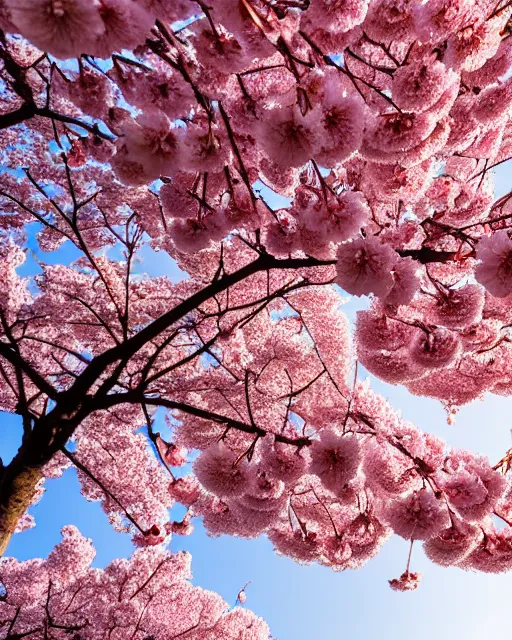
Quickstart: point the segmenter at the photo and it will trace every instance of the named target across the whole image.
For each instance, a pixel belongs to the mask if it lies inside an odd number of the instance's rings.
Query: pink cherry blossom
[[[340,245],[337,254],[337,282],[347,292],[359,296],[374,293],[379,296],[386,296],[393,287],[393,281],[390,272],[398,257],[388,246],[381,243],[377,238],[370,237],[368,238],[360,238]]]
[[[393,268],[393,285],[390,291],[384,299],[384,303],[396,306],[407,304],[413,299],[420,286],[420,282],[417,273],[417,267],[413,260],[406,258],[397,261]]]
[[[428,368],[412,359],[410,351],[406,348],[400,348],[392,351],[384,350],[377,351],[369,349],[360,348],[358,353],[360,361],[369,372],[381,379],[387,382],[394,384],[402,383],[422,378],[427,372]]]
[[[421,113],[431,108],[441,97],[449,81],[451,71],[439,60],[431,60],[420,58],[419,60],[400,67],[393,76],[392,92],[395,101],[404,111]]]
[[[100,0],[99,10],[104,26],[104,30],[88,48],[87,52],[102,58],[108,58],[113,52],[133,48],[142,43],[147,35],[154,21],[153,16],[133,0]]]
[[[265,467],[272,476],[284,482],[292,482],[302,476],[306,469],[307,462],[304,456],[292,446],[280,443],[274,439],[269,435],[264,440],[261,446],[262,450],[261,454]]]
[[[208,489],[220,497],[233,497],[241,494],[246,489],[248,481],[243,462],[237,463],[237,456],[232,452],[221,442],[207,449],[194,463],[194,470],[200,482]]]
[[[268,536],[278,554],[288,556],[292,558],[297,562],[303,564],[308,564],[317,559],[320,553],[319,544],[314,533],[306,534],[298,528],[296,531],[274,528],[269,531]]]
[[[448,525],[449,519],[448,512],[445,504],[431,492],[425,489],[421,489],[412,493],[406,497],[393,500],[382,506],[382,516],[397,534],[404,538],[414,540],[427,540],[437,534]]]
[[[355,438],[348,436],[339,436],[324,430],[320,435],[320,440],[312,443],[311,450],[311,458],[310,471],[318,476],[326,488],[337,493],[356,475],[360,460],[360,453],[358,444]]]
[[[509,528],[497,532],[491,525],[484,529],[476,547],[461,563],[462,568],[477,570],[487,573],[498,573],[509,571],[512,565],[512,540]]]
[[[442,0],[433,0],[427,5],[416,5],[414,14],[416,30],[423,42],[438,42],[449,33],[458,31],[471,24],[475,19],[480,17],[479,10],[477,3],[469,5],[461,0],[450,0],[446,2]]]
[[[369,4],[369,0],[365,0],[361,3],[356,0],[313,0],[305,15],[307,25],[324,24],[327,22],[331,31],[335,32],[346,32],[353,28],[364,20]]]
[[[505,297],[512,292],[512,243],[506,231],[498,231],[490,237],[484,237],[480,242],[477,249],[477,256],[480,262],[475,271],[475,278],[493,295],[500,298]]]
[[[400,577],[400,578],[389,580],[389,584],[391,588],[395,591],[408,591],[417,589],[423,577],[423,574],[413,572],[405,571]]]
[[[436,536],[431,538],[424,543],[423,548],[428,558],[437,564],[444,566],[448,566],[453,564],[457,564],[465,559],[477,545],[480,534],[477,527],[467,524],[463,521],[457,521],[456,519],[450,527],[442,531]]]
[[[409,0],[378,0],[371,3],[368,12],[364,25],[366,32],[373,38],[378,41],[384,39],[404,41],[412,40],[415,36],[412,10],[414,3]]]
[[[172,128],[169,120],[162,111],[153,109],[143,113],[134,120],[126,122],[123,127],[123,136],[118,150],[119,164],[115,167],[122,170],[125,162],[137,165],[144,181],[150,180],[173,173],[177,163],[181,140],[179,130]]]
[[[508,107],[509,101],[508,97],[512,91],[512,82],[508,80],[503,83],[496,86],[489,87],[479,95],[475,106],[473,110],[474,117],[480,122],[486,125],[497,122],[502,119],[506,119],[509,114],[510,108]]]
[[[392,317],[387,317],[378,306],[370,310],[357,311],[357,340],[358,346],[373,350],[380,349],[387,349],[394,352],[396,349],[410,344],[418,329],[408,324],[403,323]]]
[[[484,297],[482,289],[476,285],[466,285],[462,287],[443,292],[436,298],[435,305],[432,310],[432,321],[437,324],[453,329],[467,327],[479,320],[483,309]]]
[[[331,86],[326,88],[323,104],[324,111],[322,115],[323,133],[323,141],[315,156],[320,165],[331,166],[344,161],[358,149],[362,141],[365,119],[364,105],[355,97],[344,97],[339,87]]]
[[[501,494],[501,491],[504,484],[501,477],[496,474],[495,481],[491,476],[487,478],[485,483],[480,476],[466,471],[461,471],[449,478],[442,486],[450,502],[457,510],[462,517],[472,520],[480,520],[489,514],[494,507]],[[491,489],[490,493],[488,487]]]
[[[443,328],[438,328],[424,333],[418,334],[418,338],[414,341],[411,347],[411,359],[421,365],[434,369],[447,366],[454,362],[460,351],[461,346],[459,336],[455,333]]]
[[[345,241],[356,235],[361,228],[365,226],[369,216],[369,208],[361,193],[348,190],[341,193],[334,204],[328,208],[327,232],[333,241]]]
[[[263,149],[273,161],[282,167],[299,167],[314,156],[318,145],[319,134],[318,129],[318,114],[313,111],[309,111],[306,115],[302,115],[298,107],[280,106],[265,113],[262,120],[258,125],[256,132]]]
[[[88,53],[94,46],[95,40],[104,33],[105,27],[101,17],[99,0],[6,0],[6,7],[10,12],[12,21],[21,34],[42,50],[63,59],[78,56],[83,53]]]
[[[83,537],[75,526],[65,526],[61,531],[62,537],[62,542],[51,551],[46,562],[48,573],[55,584],[60,585],[67,585],[74,580],[85,575],[91,563],[95,556],[95,552],[91,540]]]

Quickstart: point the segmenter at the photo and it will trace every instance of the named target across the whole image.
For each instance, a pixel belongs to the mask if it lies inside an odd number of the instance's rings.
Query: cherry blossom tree
[[[23,439],[17,455],[2,470],[0,493],[0,549],[4,552],[13,533],[34,524],[28,508],[41,497],[44,482],[75,466],[86,498],[100,501],[115,529],[131,532],[136,545],[161,549],[140,551],[122,570],[132,576],[140,559],[148,572],[172,534],[189,534],[197,516],[212,535],[268,536],[277,551],[302,563],[318,562],[339,571],[364,565],[393,533],[421,544],[434,563],[489,572],[512,570],[511,452],[495,465],[476,453],[449,449],[435,436],[419,432],[357,376],[357,361],[380,379],[444,402],[451,419],[457,407],[490,392],[509,396],[512,387],[510,329],[512,318],[511,193],[495,198],[492,169],[512,157],[511,2],[502,1],[312,0],[190,0],[0,0],[1,178],[0,407],[22,417]],[[72,625],[62,610],[71,593],[91,579],[87,567],[57,594],[55,608],[34,613],[34,626]],[[40,260],[36,276],[19,275],[34,234],[42,253],[72,245],[79,258],[56,266]],[[178,283],[144,274],[141,257],[147,248],[169,255],[188,276]],[[359,312],[353,340],[339,292],[371,298],[367,308]],[[49,558],[38,565],[38,602],[54,600]],[[406,571],[390,585],[397,590],[416,588],[420,578],[407,563]],[[238,613],[205,622],[213,639],[217,624],[239,624]],[[126,614],[130,624],[148,608],[152,591]],[[168,511],[176,501],[188,509],[182,522],[171,521]],[[98,615],[98,630],[115,616],[107,602]],[[24,567],[7,560],[5,582]],[[154,414],[160,408],[166,412],[165,432]],[[156,637],[179,630],[148,630]]]

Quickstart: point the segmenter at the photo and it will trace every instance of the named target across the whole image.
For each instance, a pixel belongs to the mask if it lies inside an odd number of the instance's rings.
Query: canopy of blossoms
[[[44,482],[75,466],[86,498],[100,501],[115,529],[132,532],[135,544],[161,549],[136,552],[150,566],[172,534],[189,534],[198,515],[211,535],[268,536],[277,551],[302,563],[318,562],[339,571],[364,565],[393,533],[422,545],[432,562],[488,572],[512,570],[512,489],[509,452],[495,465],[476,453],[450,449],[435,436],[419,432],[358,378],[356,360],[378,378],[443,402],[452,418],[457,407],[490,393],[511,395],[512,280],[511,193],[495,198],[492,169],[512,157],[511,2],[452,0],[309,0],[0,0],[0,239],[0,408],[21,415],[24,439],[16,456],[2,471],[0,495],[0,548],[4,551],[12,534],[34,524],[27,508],[41,497]],[[147,248],[170,255],[188,276],[178,283],[142,273],[140,258]],[[72,246],[76,259],[56,265],[40,259],[36,276],[19,274],[34,236],[43,253]],[[338,288],[354,296],[370,296],[369,307],[359,313],[352,337]],[[55,612],[20,610],[37,626],[55,624],[70,592],[66,585],[56,598]],[[408,566],[390,585],[399,590],[415,588],[420,578]],[[54,597],[43,561],[37,603]],[[128,606],[130,622],[146,607],[150,595]],[[168,517],[175,501],[189,509],[180,523]],[[109,575],[84,569],[76,584]],[[6,562],[4,582],[25,566]],[[106,602],[98,630],[116,615]],[[169,438],[153,413],[165,409]],[[214,638],[217,619],[205,622],[209,634],[188,637]],[[245,613],[217,618],[236,627]],[[179,630],[148,630],[161,638]],[[190,473],[180,468],[194,460]]]
[[[95,554],[91,541],[83,537],[75,527],[67,526],[62,531],[63,541],[55,547],[46,560],[31,560],[19,563],[10,558],[0,559],[3,593],[0,597],[0,625],[2,638],[12,638],[93,640],[139,638],[146,640],[158,638],[187,638],[197,640],[270,640],[269,631],[266,624],[249,611],[240,607],[230,608],[217,594],[190,585],[190,555],[186,553],[173,554],[157,548],[138,549],[129,560],[115,560],[103,570],[90,567]],[[238,597],[243,599],[243,590]]]

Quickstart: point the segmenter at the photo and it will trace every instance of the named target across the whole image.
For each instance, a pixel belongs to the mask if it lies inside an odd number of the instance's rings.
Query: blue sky
[[[219,592],[230,604],[234,604],[239,589],[249,580],[247,606],[267,620],[274,636],[282,640],[352,640],[408,638],[412,635],[417,640],[454,637],[474,640],[507,634],[510,622],[508,593],[512,593],[512,575],[488,575],[436,567],[425,558],[419,545],[413,552],[412,569],[424,573],[424,580],[417,591],[403,594],[391,591],[386,580],[401,575],[407,560],[408,544],[396,536],[385,545],[380,555],[361,570],[339,573],[320,566],[303,567],[286,558],[277,557],[266,538],[248,541],[228,537],[210,538],[197,521],[193,536],[182,538],[175,536],[170,546],[174,550],[185,549],[193,554],[194,583]],[[46,494],[33,511],[37,524],[36,528],[14,536],[7,553],[20,559],[46,556],[60,538],[59,529],[66,524],[76,524],[83,534],[92,538],[97,549],[96,566],[103,566],[116,557],[129,556],[132,550],[129,536],[113,532],[98,503],[88,503],[79,494],[78,482],[73,471],[67,471],[61,479],[47,482]],[[403,387],[393,387],[372,379],[372,385],[420,429],[438,434],[452,446],[479,451],[496,463],[512,444],[512,399],[493,396],[461,408],[455,425],[447,425],[445,412],[439,402],[411,396]],[[20,431],[18,417],[0,414],[0,454],[7,462],[18,447]],[[147,254],[147,264],[152,274],[168,273],[173,264],[162,254]],[[505,191],[508,167],[498,171],[497,195]],[[365,303],[357,300],[348,302],[344,310],[351,315]],[[54,255],[56,261],[70,259],[71,255]],[[32,274],[36,263],[30,262],[25,269]]]

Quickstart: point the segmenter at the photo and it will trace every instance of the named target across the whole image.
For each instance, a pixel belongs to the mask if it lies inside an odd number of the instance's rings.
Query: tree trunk
[[[76,399],[74,405],[66,410],[58,404],[48,413],[36,420],[28,437],[24,438],[22,445],[8,466],[3,469],[0,475],[0,557],[4,554],[6,549],[19,521],[34,499],[38,482],[43,478],[42,469],[67,442],[78,425],[89,415],[91,408],[87,406],[80,409],[80,402]]]
[[[0,499],[0,558],[4,554],[19,521],[31,504],[34,497],[37,485],[42,477],[40,469],[36,468],[25,467],[11,477],[4,476],[1,488]]]

